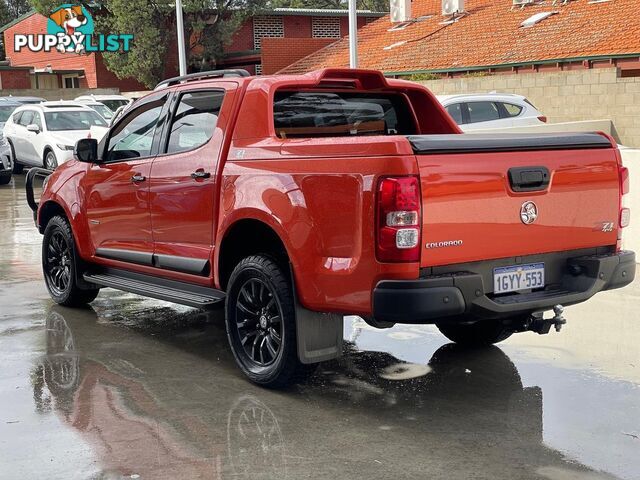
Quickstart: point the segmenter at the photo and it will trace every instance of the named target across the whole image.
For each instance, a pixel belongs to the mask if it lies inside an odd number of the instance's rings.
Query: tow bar
[[[567,323],[567,320],[563,317],[564,307],[561,305],[556,305],[553,307],[554,317],[549,319],[543,319],[543,313],[537,313],[532,315],[523,325],[523,331],[532,331],[541,335],[548,334],[552,326],[554,327],[557,332],[561,331],[563,325]]]

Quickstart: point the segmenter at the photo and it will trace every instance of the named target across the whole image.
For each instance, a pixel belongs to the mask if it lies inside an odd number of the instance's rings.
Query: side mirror
[[[98,149],[98,140],[91,138],[84,138],[77,141],[74,148],[74,157],[79,161],[89,163],[97,163],[98,157],[97,153]]]
[[[36,124],[30,124],[26,127],[29,132],[37,133],[36,134],[40,132],[40,127]]]

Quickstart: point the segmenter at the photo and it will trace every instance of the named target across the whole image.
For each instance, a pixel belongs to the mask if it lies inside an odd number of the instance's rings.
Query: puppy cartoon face
[[[81,5],[74,5],[67,8],[61,8],[50,15],[49,18],[55,22],[59,26],[63,28],[68,35],[72,35],[74,33],[75,29],[87,23],[87,19],[83,13]]]

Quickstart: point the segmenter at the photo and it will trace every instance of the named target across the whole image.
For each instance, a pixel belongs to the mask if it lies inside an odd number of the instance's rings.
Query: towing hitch
[[[553,307],[554,317],[549,319],[543,319],[543,313],[532,314],[530,318],[525,322],[523,331],[532,331],[541,335],[548,334],[552,326],[554,327],[557,332],[561,331],[563,325],[567,323],[567,320],[563,317],[564,307],[561,305],[557,305]]]

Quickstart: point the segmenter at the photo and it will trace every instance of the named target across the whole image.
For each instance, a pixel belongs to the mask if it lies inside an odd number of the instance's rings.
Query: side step
[[[210,309],[225,299],[225,293],[215,289],[187,283],[116,269],[108,269],[95,273],[85,273],[83,276],[86,281],[104,287],[108,287],[166,301],[203,309]]]

